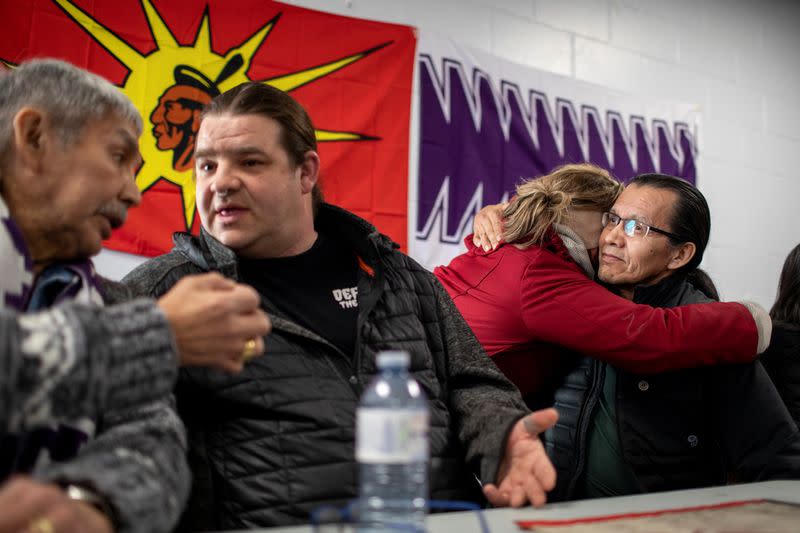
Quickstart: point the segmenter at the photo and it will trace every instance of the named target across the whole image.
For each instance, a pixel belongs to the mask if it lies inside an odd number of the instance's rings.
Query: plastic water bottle
[[[408,373],[409,353],[402,351],[383,351],[376,356],[379,373],[363,394],[357,414],[356,458],[360,466],[359,505],[359,531],[363,533],[375,531],[409,531],[424,532],[424,522],[427,509],[429,448],[428,441],[429,414],[427,400],[419,385]]]

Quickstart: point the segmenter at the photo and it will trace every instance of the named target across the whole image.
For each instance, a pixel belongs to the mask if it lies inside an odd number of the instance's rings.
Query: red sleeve
[[[520,301],[524,322],[536,339],[560,345],[634,373],[653,373],[718,364],[750,362],[755,358],[758,338],[755,323],[747,309],[739,303],[721,303],[695,304],[672,308],[658,308],[637,304],[615,295],[557,257],[542,253],[526,270],[523,276]]]

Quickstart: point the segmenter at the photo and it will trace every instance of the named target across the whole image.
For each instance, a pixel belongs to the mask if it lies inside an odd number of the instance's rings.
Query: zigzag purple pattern
[[[419,65],[421,98],[418,210],[416,228],[416,237],[454,243],[460,240],[473,214],[483,205],[505,200],[522,178],[546,174],[556,166],[566,163],[590,161],[608,169],[618,178],[626,182],[639,173],[660,172],[680,176],[694,183],[696,178],[695,160],[697,151],[694,137],[688,124],[655,119],[647,123],[643,117],[630,116],[625,120],[622,113],[610,110],[603,115],[594,107],[585,104],[578,108],[569,100],[533,89],[524,94],[516,84],[501,79],[499,85],[478,68],[469,74],[459,62],[445,58],[437,68],[429,55],[421,54]],[[430,235],[434,227],[440,227],[440,235]],[[441,225],[433,224],[441,216]]]

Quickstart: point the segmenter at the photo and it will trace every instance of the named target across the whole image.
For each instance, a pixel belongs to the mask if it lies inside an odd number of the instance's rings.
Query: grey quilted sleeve
[[[505,452],[507,436],[515,423],[529,412],[518,390],[502,373],[486,354],[453,302],[438,282],[434,281],[440,321],[446,344],[448,371],[448,382],[450,386],[450,408],[455,418],[459,437],[466,451],[466,459],[479,475],[483,483],[495,483],[500,462]]]

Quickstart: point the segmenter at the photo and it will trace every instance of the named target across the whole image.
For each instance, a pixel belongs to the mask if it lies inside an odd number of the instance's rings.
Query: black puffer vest
[[[480,499],[480,490],[471,469],[467,467],[449,406],[451,402],[443,336],[439,322],[433,275],[396,250],[396,245],[364,221],[334,206],[324,205],[317,218],[317,228],[351,245],[364,263],[358,281],[359,308],[355,357],[345,353],[318,335],[287,319],[262,294],[262,305],[271,316],[273,331],[266,339],[266,354],[251,361],[240,375],[232,376],[202,369],[182,370],[176,394],[180,413],[187,426],[190,444],[190,461],[195,478],[192,498],[184,517],[182,531],[262,527],[307,522],[310,511],[322,505],[340,505],[357,496],[357,465],[354,458],[355,413],[361,394],[376,372],[375,353],[389,347],[408,350],[412,354],[411,371],[431,401],[430,454],[430,497],[440,499]],[[125,279],[136,292],[159,296],[185,275],[216,270],[236,280],[236,259],[232,252],[204,233],[199,237],[176,234],[176,249]]]

